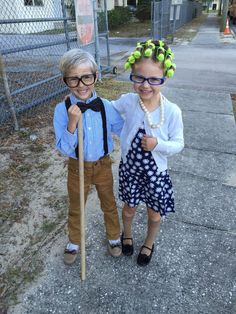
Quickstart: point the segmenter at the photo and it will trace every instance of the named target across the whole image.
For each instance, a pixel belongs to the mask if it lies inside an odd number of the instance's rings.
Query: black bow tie
[[[88,104],[84,104],[86,103],[79,102],[76,104],[80,109],[83,114],[87,109],[90,109],[94,111],[100,112],[101,110],[101,106],[100,102],[97,97],[96,99],[95,99],[91,102]]]

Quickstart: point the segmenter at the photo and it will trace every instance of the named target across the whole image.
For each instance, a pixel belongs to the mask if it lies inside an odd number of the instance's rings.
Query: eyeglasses
[[[131,73],[130,76],[130,80],[135,83],[142,84],[146,81],[151,85],[162,85],[164,83],[165,79],[164,77],[160,78],[156,77],[150,77],[146,78],[146,77],[140,75],[136,75]]]
[[[63,77],[63,80],[68,87],[70,88],[74,88],[78,86],[81,81],[85,86],[89,86],[93,84],[95,84],[94,83],[96,79],[96,73],[92,73],[94,74],[89,74],[83,75],[80,77],[75,76],[71,77]]]

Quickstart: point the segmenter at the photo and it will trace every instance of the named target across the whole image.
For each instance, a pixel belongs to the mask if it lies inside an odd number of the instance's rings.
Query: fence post
[[[226,27],[227,14],[228,10],[228,0],[223,0],[223,9],[221,19],[220,32],[224,32],[224,31]]]
[[[152,25],[151,30],[151,37],[154,39],[158,39],[159,27],[160,20],[159,22],[157,11],[158,13],[158,3],[155,1],[151,1],[151,21]]]
[[[218,12],[218,16],[221,16],[222,12],[222,4],[223,0],[220,0],[220,2]]]
[[[164,17],[163,19],[164,13],[163,15],[164,11],[163,13],[164,9],[164,1],[161,1],[161,16],[160,31],[160,39],[163,39],[163,29]]]
[[[110,54],[109,39],[109,32],[108,19],[107,4],[107,0],[104,0],[104,6],[105,16],[106,32],[106,40],[107,52],[108,64],[109,68],[111,65],[110,58]]]
[[[175,5],[173,5],[173,25],[171,37],[171,41],[173,44],[174,40],[174,35],[176,28],[176,14],[177,6]]]
[[[96,0],[93,0],[93,4],[94,22],[94,27],[95,45],[95,58],[98,66],[99,72],[99,80],[101,80],[101,66],[100,61],[99,44],[99,36],[98,31],[97,14],[97,4]]]
[[[0,52],[0,72],[3,80],[3,84],[6,97],[8,103],[12,116],[14,123],[14,127],[17,132],[19,129],[18,121],[17,120],[14,106],[10,92],[10,91],[9,87],[5,70],[2,54]]]
[[[70,50],[70,41],[68,29],[68,24],[67,20],[66,11],[64,0],[61,0],[62,13],[63,17],[63,22],[65,34],[67,47],[67,50]]]

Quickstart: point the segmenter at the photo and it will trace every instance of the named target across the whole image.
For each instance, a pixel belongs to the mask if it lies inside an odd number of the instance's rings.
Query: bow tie
[[[100,110],[101,112],[101,106],[100,102],[97,97],[96,99],[95,99],[91,102],[88,104],[84,104],[86,103],[79,102],[76,104],[80,109],[83,114],[87,109],[91,109],[91,110],[99,112]]]

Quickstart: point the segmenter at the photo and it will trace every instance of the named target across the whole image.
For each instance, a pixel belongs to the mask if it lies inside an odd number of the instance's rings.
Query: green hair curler
[[[158,62],[162,63],[165,70],[165,72],[164,76],[171,77],[173,76],[175,71],[176,67],[175,63],[173,63],[174,55],[170,47],[168,47],[164,41],[160,40],[155,40],[149,39],[144,42],[139,42],[137,43],[135,51],[129,56],[125,64],[124,65],[125,70],[127,70],[131,68],[135,65],[136,62],[138,62],[144,58],[151,58],[154,62]]]
[[[173,69],[169,69],[167,72],[167,74],[166,74],[168,78],[175,76],[174,75],[174,70]]]

